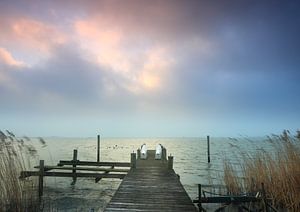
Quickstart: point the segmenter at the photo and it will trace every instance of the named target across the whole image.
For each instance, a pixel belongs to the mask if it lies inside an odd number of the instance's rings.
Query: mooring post
[[[97,138],[97,162],[100,162],[100,135],[98,135]]]
[[[207,149],[208,159],[208,163],[210,163],[210,136],[207,136]]]
[[[203,211],[202,210],[201,195],[202,195],[201,192],[202,194],[201,188],[201,184],[198,184],[198,199],[199,203],[198,201],[198,207],[199,211]]]
[[[131,153],[131,168],[135,169],[136,167],[136,153]]]
[[[262,211],[267,212],[268,211],[267,208],[266,194],[264,186],[264,183],[261,183],[261,187],[262,197]]]
[[[166,148],[164,146],[162,149],[162,159],[165,160],[166,160],[167,153],[166,152]]]
[[[44,169],[44,160],[40,160],[39,169],[40,167],[39,172],[39,185],[38,192],[39,198],[39,202],[41,202],[41,199],[43,195],[43,185]]]
[[[139,147],[137,150],[137,158],[140,159],[141,157],[141,149]]]
[[[173,169],[173,156],[169,155],[171,156],[168,156],[168,169],[171,170]]]
[[[78,153],[77,149],[74,149],[73,152],[73,171],[72,169],[73,177],[73,182],[70,184],[73,185],[76,183],[76,178],[77,180],[76,175],[76,166]]]

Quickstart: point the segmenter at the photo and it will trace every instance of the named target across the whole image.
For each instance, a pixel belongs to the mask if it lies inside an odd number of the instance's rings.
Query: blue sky
[[[8,1],[2,0],[0,4],[0,128],[10,130],[20,135],[39,136],[93,136],[99,132],[106,136],[203,136],[209,134],[213,136],[264,135],[279,133],[284,129],[294,131],[299,129],[300,87],[300,59],[300,4],[296,1],[167,1],[126,0],[122,1],[80,1]]]

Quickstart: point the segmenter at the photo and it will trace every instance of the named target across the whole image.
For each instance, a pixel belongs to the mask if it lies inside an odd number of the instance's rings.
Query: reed
[[[224,180],[229,192],[233,194],[250,193],[254,194],[261,189],[261,184],[264,183],[264,186],[267,197],[272,200],[272,205],[279,209],[287,209],[290,211],[300,211],[300,131],[294,136],[291,135],[289,131],[285,130],[281,135],[273,135],[268,137],[268,141],[275,151],[267,151],[263,149],[258,150],[255,154],[248,154],[244,152],[241,152],[242,156],[242,160],[239,167],[233,167],[229,161],[230,160],[225,160],[224,165]]]
[[[37,184],[35,179],[25,180],[20,180],[19,177],[21,171],[30,168],[31,160],[36,160],[37,152],[35,148],[29,143],[30,139],[27,137],[21,138],[17,138],[12,132],[8,131],[4,132],[0,131],[0,199],[0,211],[38,211],[39,207],[38,199],[37,194]]]

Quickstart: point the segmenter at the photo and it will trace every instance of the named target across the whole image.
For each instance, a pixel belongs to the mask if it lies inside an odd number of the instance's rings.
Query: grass
[[[19,177],[21,171],[26,169],[31,168],[31,161],[34,160],[36,161],[37,151],[33,146],[29,144],[30,139],[28,137],[18,138],[11,132],[9,131],[4,132],[0,131],[0,199],[0,211],[38,211],[39,206],[38,202],[37,191],[37,184],[35,180],[20,180]]]
[[[278,209],[287,209],[290,211],[300,211],[300,131],[294,136],[291,135],[289,131],[285,130],[281,135],[273,135],[268,138],[268,143],[273,146],[274,151],[267,151],[263,149],[258,150],[255,154],[248,154],[245,152],[240,152],[242,156],[242,160],[239,167],[234,166],[226,159],[224,163],[224,181],[230,194],[251,193],[253,194],[261,190],[262,182],[264,185],[266,196],[272,200],[271,204]]]

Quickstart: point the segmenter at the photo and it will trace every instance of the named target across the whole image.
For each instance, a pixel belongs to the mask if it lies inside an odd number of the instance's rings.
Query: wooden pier
[[[163,146],[161,154],[161,159],[155,160],[155,150],[147,150],[147,159],[140,159],[142,151],[138,150],[137,153],[131,153],[131,158],[130,163],[122,162],[100,162],[100,154],[97,150],[97,161],[82,161],[78,160],[78,150],[73,150],[73,160],[60,160],[56,166],[49,166],[45,165],[42,159],[39,165],[34,167],[38,171],[22,171],[19,178],[23,179],[32,176],[38,176],[39,182],[38,193],[40,202],[42,201],[43,191],[44,177],[68,177],[72,178],[72,185],[75,185],[77,177],[85,177],[94,178],[96,183],[103,178],[116,178],[123,179],[118,189],[105,209],[106,212],[121,211],[171,211],[184,211],[186,212],[198,210],[186,192],[177,175],[173,169],[173,156],[167,157],[166,149]],[[98,148],[100,138],[98,136]]]
[[[155,150],[148,150],[148,156],[146,160],[139,159],[139,155],[135,165],[131,160],[134,165],[122,181],[118,189],[105,209],[106,212],[123,211],[173,211],[198,211],[183,187],[179,179],[179,176],[173,171],[173,157],[168,157],[168,161],[166,158],[166,151],[163,151],[163,158],[160,160],[154,160]],[[133,155],[132,161],[135,157],[135,153]]]

